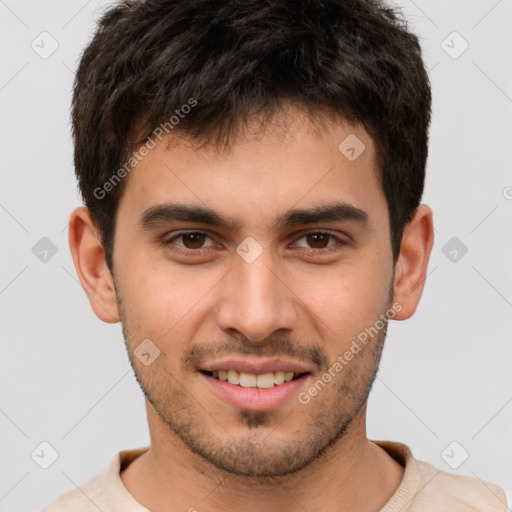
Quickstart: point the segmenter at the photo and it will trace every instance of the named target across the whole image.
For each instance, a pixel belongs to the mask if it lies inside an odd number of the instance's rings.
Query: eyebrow
[[[174,203],[164,203],[152,207],[144,211],[138,223],[140,230],[149,230],[157,226],[177,221],[193,222],[207,224],[216,227],[221,227],[234,232],[240,228],[240,222],[236,220],[227,218],[210,208],[202,206],[196,206]],[[328,221],[347,221],[354,222],[364,225],[368,223],[369,216],[367,212],[350,204],[343,202],[339,203],[325,204],[308,209],[293,209],[280,216],[273,225],[273,229],[280,229],[305,224],[310,224]]]

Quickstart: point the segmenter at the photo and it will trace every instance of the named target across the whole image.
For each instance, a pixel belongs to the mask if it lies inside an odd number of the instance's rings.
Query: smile
[[[214,396],[224,402],[238,409],[258,411],[265,411],[277,409],[292,401],[305,386],[307,381],[311,375],[310,373],[300,373],[276,371],[263,374],[254,374],[230,370],[202,371],[198,372],[202,378],[207,390]]]
[[[205,371],[204,373],[218,380],[229,383],[233,385],[248,388],[268,389],[281,385],[286,382],[299,378],[304,373],[286,372],[281,371],[262,373],[264,374],[256,374],[245,372],[241,372],[234,370],[216,370],[211,372]]]

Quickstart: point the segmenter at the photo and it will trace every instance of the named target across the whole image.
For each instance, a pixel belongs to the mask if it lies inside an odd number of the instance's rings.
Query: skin
[[[386,200],[376,173],[374,143],[363,127],[324,118],[321,130],[302,113],[290,107],[265,127],[250,122],[228,150],[208,145],[201,148],[192,140],[179,136],[159,144],[132,170],[118,208],[114,254],[114,277],[107,267],[98,232],[85,206],[75,209],[70,216],[69,242],[76,270],[96,315],[105,322],[121,322],[131,363],[146,397],[151,448],[120,473],[124,485],[139,503],[152,510],[254,511],[284,512],[298,509],[332,511],[376,511],[383,507],[399,486],[405,469],[366,436],[366,400],[378,368],[386,331],[385,327],[306,405],[293,398],[277,409],[265,412],[240,410],[211,394],[196,366],[224,355],[278,356],[295,359],[315,368],[302,390],[307,390],[350,347],[353,340],[395,304],[394,320],[405,320],[414,314],[422,293],[433,242],[432,209],[422,204],[405,230],[398,260],[393,262]],[[149,207],[168,202],[209,207],[240,224],[235,230],[188,221],[175,221],[140,230],[139,219]],[[343,220],[273,229],[274,220],[293,208],[309,209],[320,204],[343,201],[367,212],[367,224]],[[355,134],[367,147],[355,161],[349,161],[337,147],[350,134]],[[147,367],[132,352],[146,338],[159,348],[161,354]],[[250,235],[262,248],[260,257],[248,264],[235,250]],[[180,237],[168,240],[181,230],[198,230],[209,235],[203,238]],[[327,230],[333,237],[309,237],[304,235]],[[194,251],[198,254],[179,254],[171,248]],[[324,255],[321,250],[333,247],[337,250]]]

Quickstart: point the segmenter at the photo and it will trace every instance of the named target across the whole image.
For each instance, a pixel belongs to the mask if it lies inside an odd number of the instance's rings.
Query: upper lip
[[[203,371],[233,370],[245,372],[245,373],[260,374],[280,371],[287,372],[293,372],[297,374],[311,372],[310,368],[303,364],[295,361],[286,360],[278,358],[236,358],[232,357],[203,364],[199,369]]]

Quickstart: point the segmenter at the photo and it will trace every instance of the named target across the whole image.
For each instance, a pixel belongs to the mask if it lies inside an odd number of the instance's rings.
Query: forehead
[[[233,219],[232,226],[251,223],[267,229],[276,229],[284,212],[324,204],[345,204],[369,213],[386,207],[375,159],[375,144],[362,126],[340,121],[327,120],[320,124],[312,124],[305,115],[289,112],[263,127],[259,124],[247,125],[228,148],[219,148],[211,144],[200,145],[195,141],[175,133],[155,144],[132,170],[119,206],[119,215],[138,216],[138,223],[143,212],[162,204],[177,203],[222,212],[223,219]]]

